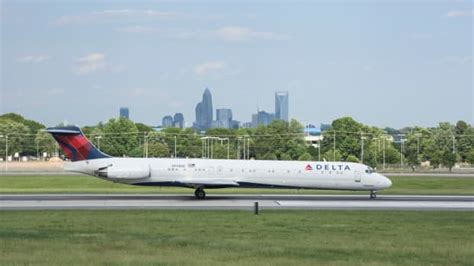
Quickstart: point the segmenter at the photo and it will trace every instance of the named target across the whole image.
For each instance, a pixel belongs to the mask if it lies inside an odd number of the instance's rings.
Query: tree
[[[322,154],[322,159],[326,160],[327,161],[341,161],[342,157],[342,156],[339,150],[336,150],[335,155],[334,157],[334,151],[330,150]]]
[[[458,124],[456,127],[456,152],[460,155],[461,159],[461,161],[465,162],[468,161],[468,157],[469,153],[474,146],[474,128],[469,126],[466,128],[462,130],[458,129]]]
[[[42,124],[33,120],[26,119],[22,116],[18,114],[12,113],[8,113],[1,116],[0,115],[0,120],[3,119],[8,119],[8,120],[22,124],[28,127],[29,128],[31,133],[35,134],[40,130],[45,128],[46,127]]]
[[[400,151],[394,147],[392,143],[388,143],[386,146],[385,151],[385,162],[388,164],[400,164]]]
[[[170,157],[170,152],[169,148],[166,144],[162,143],[154,142],[156,143],[150,143],[148,146],[148,156],[151,157],[159,158]]]
[[[260,126],[253,131],[248,130],[243,133],[249,134],[251,141],[251,148],[254,147],[251,151],[251,155],[254,155],[258,158],[270,152],[275,154],[281,160],[286,160],[288,155],[290,160],[294,159],[296,160],[302,154],[306,152],[306,146],[303,135],[303,126],[295,120],[293,120],[289,123],[281,120],[274,120],[268,127]]]
[[[280,160],[284,161],[288,161],[292,160],[291,156],[285,153],[281,153],[283,154],[280,154]]]
[[[0,133],[3,137],[0,139],[3,143],[3,145],[0,145],[0,150],[2,155],[5,154],[5,143],[6,139],[5,136],[8,136],[8,155],[12,155],[16,153],[23,155],[28,148],[34,151],[34,154],[36,154],[36,150],[34,142],[34,137],[30,136],[30,129],[26,126],[21,123],[6,119],[2,118],[4,119],[0,119]]]
[[[276,155],[273,153],[270,152],[266,154],[260,159],[265,160],[276,160],[278,159]]]
[[[137,128],[138,132],[144,133],[142,132],[147,132],[154,131],[152,130],[154,129],[149,126],[142,123],[135,123],[135,125]]]
[[[357,157],[353,155],[349,155],[346,160],[348,162],[353,162],[355,163],[360,162],[359,158],[357,158]]]
[[[45,128],[45,126],[35,121],[26,119],[22,116],[14,113],[8,113],[0,116],[0,121],[4,120],[5,121],[10,121],[24,126],[28,129],[22,133],[21,139],[22,137],[21,144],[21,148],[17,148],[16,152],[20,153],[22,155],[27,155],[36,156],[37,150],[36,152],[35,134],[41,130]],[[15,148],[15,146],[11,146]]]
[[[318,160],[318,157],[319,153],[318,148],[315,147],[311,145],[307,148],[307,152],[311,155],[313,159]]]
[[[456,154],[452,152],[448,151],[444,151],[441,160],[442,165],[449,168],[449,171],[451,171],[453,166],[455,165],[456,161]]]
[[[474,164],[474,149],[470,149],[472,150],[468,153],[467,160],[470,164]]]
[[[180,130],[181,135],[177,138],[177,149],[178,157],[183,157],[198,158],[202,156],[202,142],[200,137],[194,129],[190,128]]]
[[[101,144],[101,149],[106,153],[112,156],[130,156],[132,151],[138,147],[138,131],[136,125],[132,121],[122,118],[117,119],[110,119],[105,125],[103,129],[104,136],[102,137]]]
[[[36,134],[35,141],[38,149],[37,153],[38,152],[40,157],[42,156],[45,151],[49,156],[58,150],[58,146],[57,143],[52,136],[48,133],[44,131],[38,131]]]
[[[361,137],[365,137],[364,138],[365,143],[368,143],[369,139],[373,134],[372,133],[376,130],[365,126],[363,124],[359,123],[350,117],[342,117],[344,118],[337,119],[332,122],[332,130],[326,131],[323,136],[322,147],[323,153],[329,155],[329,152],[334,149],[334,143],[336,143],[336,148],[339,152],[341,160],[346,160],[350,154],[357,157],[361,155]]]
[[[88,137],[93,144],[99,149],[101,149],[101,140],[103,140],[104,136],[104,132],[98,127],[94,127],[88,136]]]
[[[292,139],[288,141],[285,147],[286,152],[285,153],[289,155],[290,155],[291,158],[295,160],[298,159],[299,161],[299,157],[306,153],[306,146],[296,140],[295,140]]]
[[[310,155],[308,152],[307,152],[303,153],[303,154],[299,156],[298,160],[301,161],[312,161],[313,157],[312,159],[311,153]]]

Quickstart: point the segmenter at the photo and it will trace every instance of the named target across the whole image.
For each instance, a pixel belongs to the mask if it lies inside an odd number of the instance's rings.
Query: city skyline
[[[267,3],[192,3],[185,5],[168,2],[77,2],[73,4],[56,1],[2,1],[2,40],[0,113],[14,112],[52,126],[65,121],[80,125],[93,125],[117,116],[117,109],[122,106],[130,108],[133,120],[152,125],[158,125],[162,116],[180,110],[189,122],[193,120],[197,100],[206,86],[212,88],[217,108],[231,108],[234,117],[244,122],[258,109],[273,112],[274,101],[269,95],[281,90],[289,91],[290,119],[295,118],[304,123],[328,123],[339,117],[350,116],[366,124],[382,127],[435,126],[438,122],[464,120],[472,124],[474,115],[472,52],[472,2],[443,0],[417,2],[403,1],[355,1],[350,4],[340,1],[289,2]]]

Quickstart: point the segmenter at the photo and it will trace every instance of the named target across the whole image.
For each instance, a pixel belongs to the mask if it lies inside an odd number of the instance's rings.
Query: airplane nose
[[[388,178],[384,176],[383,176],[385,180],[384,184],[385,188],[390,188],[392,185],[392,181]]]

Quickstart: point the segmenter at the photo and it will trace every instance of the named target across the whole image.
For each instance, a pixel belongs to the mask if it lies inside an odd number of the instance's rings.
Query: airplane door
[[[208,173],[208,174],[213,175],[215,174],[215,169],[212,165],[210,168],[209,166]]]
[[[360,181],[361,183],[362,172],[356,170],[355,172],[354,170],[354,181],[359,183]]]

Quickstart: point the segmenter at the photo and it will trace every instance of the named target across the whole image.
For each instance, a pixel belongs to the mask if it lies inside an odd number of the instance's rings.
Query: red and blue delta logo
[[[305,168],[306,171],[314,171],[312,170],[321,171],[350,171],[351,169],[349,165],[345,164],[316,164],[315,163],[314,168],[309,163]]]

